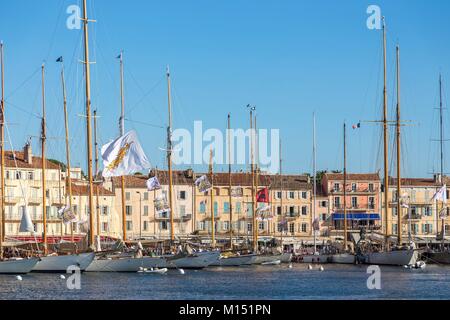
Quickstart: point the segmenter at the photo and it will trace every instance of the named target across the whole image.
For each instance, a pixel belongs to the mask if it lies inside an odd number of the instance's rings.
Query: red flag
[[[266,188],[263,189],[258,191],[257,193],[256,200],[257,202],[261,202],[268,203],[269,201],[268,189]]]

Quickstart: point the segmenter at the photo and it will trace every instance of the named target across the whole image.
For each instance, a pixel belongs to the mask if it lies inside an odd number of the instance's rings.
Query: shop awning
[[[347,213],[347,220],[380,220],[380,215],[377,213]],[[344,213],[332,213],[332,219],[335,220],[344,220]]]

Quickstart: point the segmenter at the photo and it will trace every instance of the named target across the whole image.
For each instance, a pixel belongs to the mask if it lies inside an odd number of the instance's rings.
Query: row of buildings
[[[320,240],[343,235],[344,205],[344,188],[346,188],[346,199],[348,230],[358,231],[361,226],[393,235],[397,232],[398,214],[402,215],[404,235],[410,230],[414,236],[425,239],[434,237],[442,228],[440,214],[445,213],[445,230],[449,232],[450,221],[448,208],[443,210],[432,199],[435,192],[447,181],[447,177],[419,178],[402,178],[402,197],[409,205],[402,207],[403,212],[397,212],[396,180],[391,177],[389,185],[389,209],[388,220],[384,221],[382,197],[384,191],[382,181],[378,173],[348,174],[346,187],[341,173],[324,173],[316,189],[316,202],[313,201],[313,183],[308,175],[271,175],[262,173],[258,175],[258,189],[269,188],[270,211],[263,214],[254,227],[252,205],[252,178],[250,173],[231,173],[232,187],[240,192],[232,196],[231,207],[229,200],[229,173],[215,173],[213,178],[214,188],[206,193],[200,193],[193,183],[201,174],[190,170],[173,172],[174,208],[174,233],[176,237],[198,236],[207,239],[211,236],[212,210],[214,211],[215,231],[218,240],[227,239],[231,226],[235,236],[251,238],[255,226],[261,237],[283,237],[307,241],[312,240],[314,211],[319,220],[320,230],[316,232]],[[23,212],[28,209],[35,227],[35,236],[39,237],[43,231],[42,158],[32,155],[31,145],[27,144],[21,152],[5,152],[5,238],[25,238],[31,235],[18,232]],[[125,202],[127,239],[146,238],[170,238],[170,214],[155,210],[154,200],[168,194],[168,176],[166,171],[153,171],[149,175],[156,175],[163,188],[148,192],[146,183],[148,176],[139,175],[125,176]],[[50,239],[73,234],[83,236],[83,224],[75,223],[64,225],[58,217],[58,209],[68,203],[68,192],[66,174],[57,163],[46,161],[46,210],[48,225],[47,229]],[[122,237],[122,208],[120,179],[112,178],[94,187],[96,209],[93,229],[96,234],[113,237]],[[88,186],[79,167],[71,171],[73,209],[81,221],[88,220],[89,213],[88,200]],[[230,226],[230,206],[234,217]],[[213,192],[213,205],[210,197]]]

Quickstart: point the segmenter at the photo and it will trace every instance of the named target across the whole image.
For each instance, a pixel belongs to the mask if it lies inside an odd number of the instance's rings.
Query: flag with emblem
[[[145,154],[139,142],[135,131],[132,130],[113,141],[101,147],[101,151],[104,167],[103,174],[102,172],[103,177],[111,177],[128,175],[151,168],[150,167],[150,163]]]

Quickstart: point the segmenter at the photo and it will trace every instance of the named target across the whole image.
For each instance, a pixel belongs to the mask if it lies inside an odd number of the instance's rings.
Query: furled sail
[[[28,212],[26,207],[23,208],[23,209],[21,221],[20,225],[19,232],[34,232],[34,226],[30,215]]]

